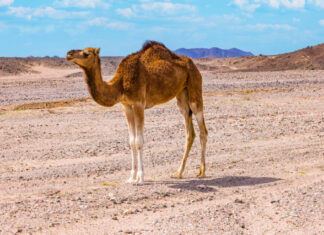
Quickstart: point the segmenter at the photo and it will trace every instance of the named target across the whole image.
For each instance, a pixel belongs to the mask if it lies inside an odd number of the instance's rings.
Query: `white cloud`
[[[324,0],[308,0],[309,3],[314,4],[314,5],[319,7],[324,8]]]
[[[0,6],[6,6],[10,5],[15,1],[13,0],[0,0]]]
[[[109,22],[106,27],[112,29],[125,30],[129,29],[132,25],[133,24],[125,22],[117,21],[111,21],[113,22]]]
[[[237,6],[241,9],[247,11],[253,12],[263,4],[269,5],[271,7],[279,9],[281,6],[292,9],[301,9],[305,7],[305,0],[234,0],[232,3]],[[319,1],[324,2],[323,0],[309,0],[312,1]]]
[[[9,12],[8,10],[7,14],[17,16],[15,17],[20,17],[25,18],[30,20],[34,17],[42,18],[46,17],[56,19],[76,18],[85,16],[89,13],[84,11],[79,12],[75,12],[60,10],[55,9],[51,7],[39,8],[19,7],[9,7]]]
[[[116,12],[121,15],[127,18],[130,18],[136,16],[136,15],[132,9],[131,8],[127,8],[123,9],[120,8],[116,9]]]
[[[146,17],[154,15],[155,16],[168,16],[172,17],[176,15],[177,19],[173,18],[166,18],[169,19],[173,19],[177,21],[183,21],[184,17],[191,22],[195,22],[202,20],[197,17],[193,17],[196,10],[195,6],[188,4],[173,3],[169,1],[161,2],[154,1],[150,0],[137,0],[141,3],[135,4],[130,7],[126,8],[117,8],[116,13],[123,16],[127,18],[138,17]]]
[[[200,17],[183,16],[171,16],[173,17],[169,17],[165,19],[176,22],[186,22],[199,23],[204,21],[204,18]]]
[[[108,18],[102,17],[99,17],[92,19],[86,22],[87,25],[94,26],[101,26],[107,24],[108,20]]]
[[[235,15],[231,14],[225,14],[221,16],[225,21],[231,22],[235,22],[237,23],[242,22],[242,19]]]
[[[255,11],[256,9],[260,7],[260,4],[250,3],[250,1],[248,0],[234,0],[233,4],[239,7],[240,9],[251,12]]]
[[[295,29],[295,28],[287,24],[256,24],[254,25],[247,25],[247,28],[250,29],[259,31],[263,31],[268,29],[277,30],[285,30],[289,31]]]
[[[292,1],[286,0],[281,0],[281,4],[288,8],[304,8],[305,6],[305,0],[290,0]]]
[[[319,21],[319,24],[323,26],[324,26],[324,19],[323,19]]]
[[[19,31],[21,33],[32,33],[30,34],[41,32],[39,31],[49,33],[54,31],[55,30],[55,26],[51,25],[39,26],[32,26],[24,24],[25,25],[13,24],[8,24],[0,21],[0,31],[8,30],[11,29]]]
[[[131,23],[118,21],[109,21],[109,19],[104,17],[99,17],[92,19],[86,22],[85,24],[91,26],[101,26],[105,28],[114,29],[124,30],[129,29],[132,25]]]
[[[139,6],[142,10],[150,12],[161,13],[165,15],[169,15],[187,12],[194,12],[196,9],[196,7],[191,5],[185,4],[174,3],[168,2],[156,2],[144,1],[146,2],[139,5],[141,6]]]
[[[279,8],[280,4],[280,0],[269,0],[267,1],[266,1],[270,6],[275,8]]]
[[[109,8],[110,6],[109,4],[104,2],[101,0],[56,0],[54,3],[55,6],[64,7],[72,7],[89,8],[94,8],[98,6],[106,8]]]
[[[300,21],[300,19],[298,18],[294,18],[291,20],[295,23],[301,22]]]

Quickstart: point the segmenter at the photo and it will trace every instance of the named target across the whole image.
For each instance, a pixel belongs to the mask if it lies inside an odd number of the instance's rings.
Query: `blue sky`
[[[236,47],[257,54],[275,54],[287,52],[324,42],[324,0],[228,0],[223,1],[187,0],[161,0],[157,1],[147,0],[136,0],[132,1],[118,0],[0,0],[0,56],[55,56],[53,55],[64,56],[69,49],[78,49],[90,46],[95,47],[101,47],[101,55],[126,55],[139,49],[144,41],[148,39],[160,41],[173,50],[182,47],[188,48],[201,47],[219,47],[225,49]]]

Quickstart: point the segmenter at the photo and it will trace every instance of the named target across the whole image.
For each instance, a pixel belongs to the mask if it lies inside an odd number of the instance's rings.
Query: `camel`
[[[208,133],[205,124],[203,112],[202,83],[202,77],[199,71],[191,59],[185,56],[181,56],[174,53],[168,49],[161,43],[154,41],[146,41],[141,50],[128,56],[121,61],[114,76],[110,81],[106,82],[102,79],[100,59],[99,56],[100,48],[93,48],[89,47],[82,50],[70,50],[66,56],[67,60],[76,64],[83,70],[89,92],[93,99],[99,104],[103,106],[110,107],[118,103],[122,104],[124,113],[128,122],[129,134],[129,142],[131,150],[132,161],[132,165],[130,177],[126,182],[142,184],[144,181],[143,154],[144,110],[156,105],[164,103],[176,97],[178,106],[185,120],[186,136],[185,150],[179,170],[171,176],[181,179],[191,147],[193,143],[195,136],[192,120],[192,113],[196,118],[200,133],[201,155],[200,173],[196,176],[201,178],[205,177],[205,154],[207,138]]]

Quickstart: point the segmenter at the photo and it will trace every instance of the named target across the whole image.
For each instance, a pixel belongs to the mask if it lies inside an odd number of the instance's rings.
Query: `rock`
[[[165,197],[171,196],[170,195],[170,193],[166,192],[162,192],[162,196]]]
[[[280,199],[273,199],[275,200],[271,200],[272,205],[274,203],[279,203],[280,201]]]
[[[23,230],[21,228],[17,228],[15,229],[14,229],[13,233],[15,234],[22,233]],[[0,229],[0,231],[1,231],[1,230]]]
[[[122,214],[125,215],[134,214],[135,212],[134,211],[130,209],[126,209],[125,212],[124,210]]]
[[[203,190],[207,188],[207,186],[205,185],[198,185],[197,188]]]
[[[107,196],[108,199],[115,199],[115,197],[113,193],[109,193]]]
[[[120,201],[120,203],[126,202],[128,199],[127,197],[123,197]]]
[[[234,202],[236,203],[243,204],[244,203],[243,200],[239,199],[235,199]]]
[[[159,194],[159,191],[156,189],[155,188],[152,192],[152,194]]]

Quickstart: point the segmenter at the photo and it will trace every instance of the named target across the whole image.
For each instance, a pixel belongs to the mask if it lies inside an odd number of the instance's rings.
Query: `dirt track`
[[[40,68],[33,68],[40,73],[0,78],[0,234],[16,233],[69,234],[284,234],[324,234],[324,71],[253,72],[249,73],[222,73],[204,72],[204,95],[206,123],[209,133],[207,156],[207,179],[200,180],[194,177],[198,171],[200,146],[197,138],[194,143],[183,180],[170,179],[171,174],[179,167],[185,140],[183,121],[174,101],[146,110],[145,131],[145,176],[147,184],[140,186],[125,184],[130,168],[130,156],[127,126],[120,105],[108,109],[95,104],[92,100],[84,99],[80,102],[58,102],[51,106],[34,105],[17,106],[28,103],[60,101],[59,100],[87,98],[88,94],[82,77],[63,78],[78,71]]]

